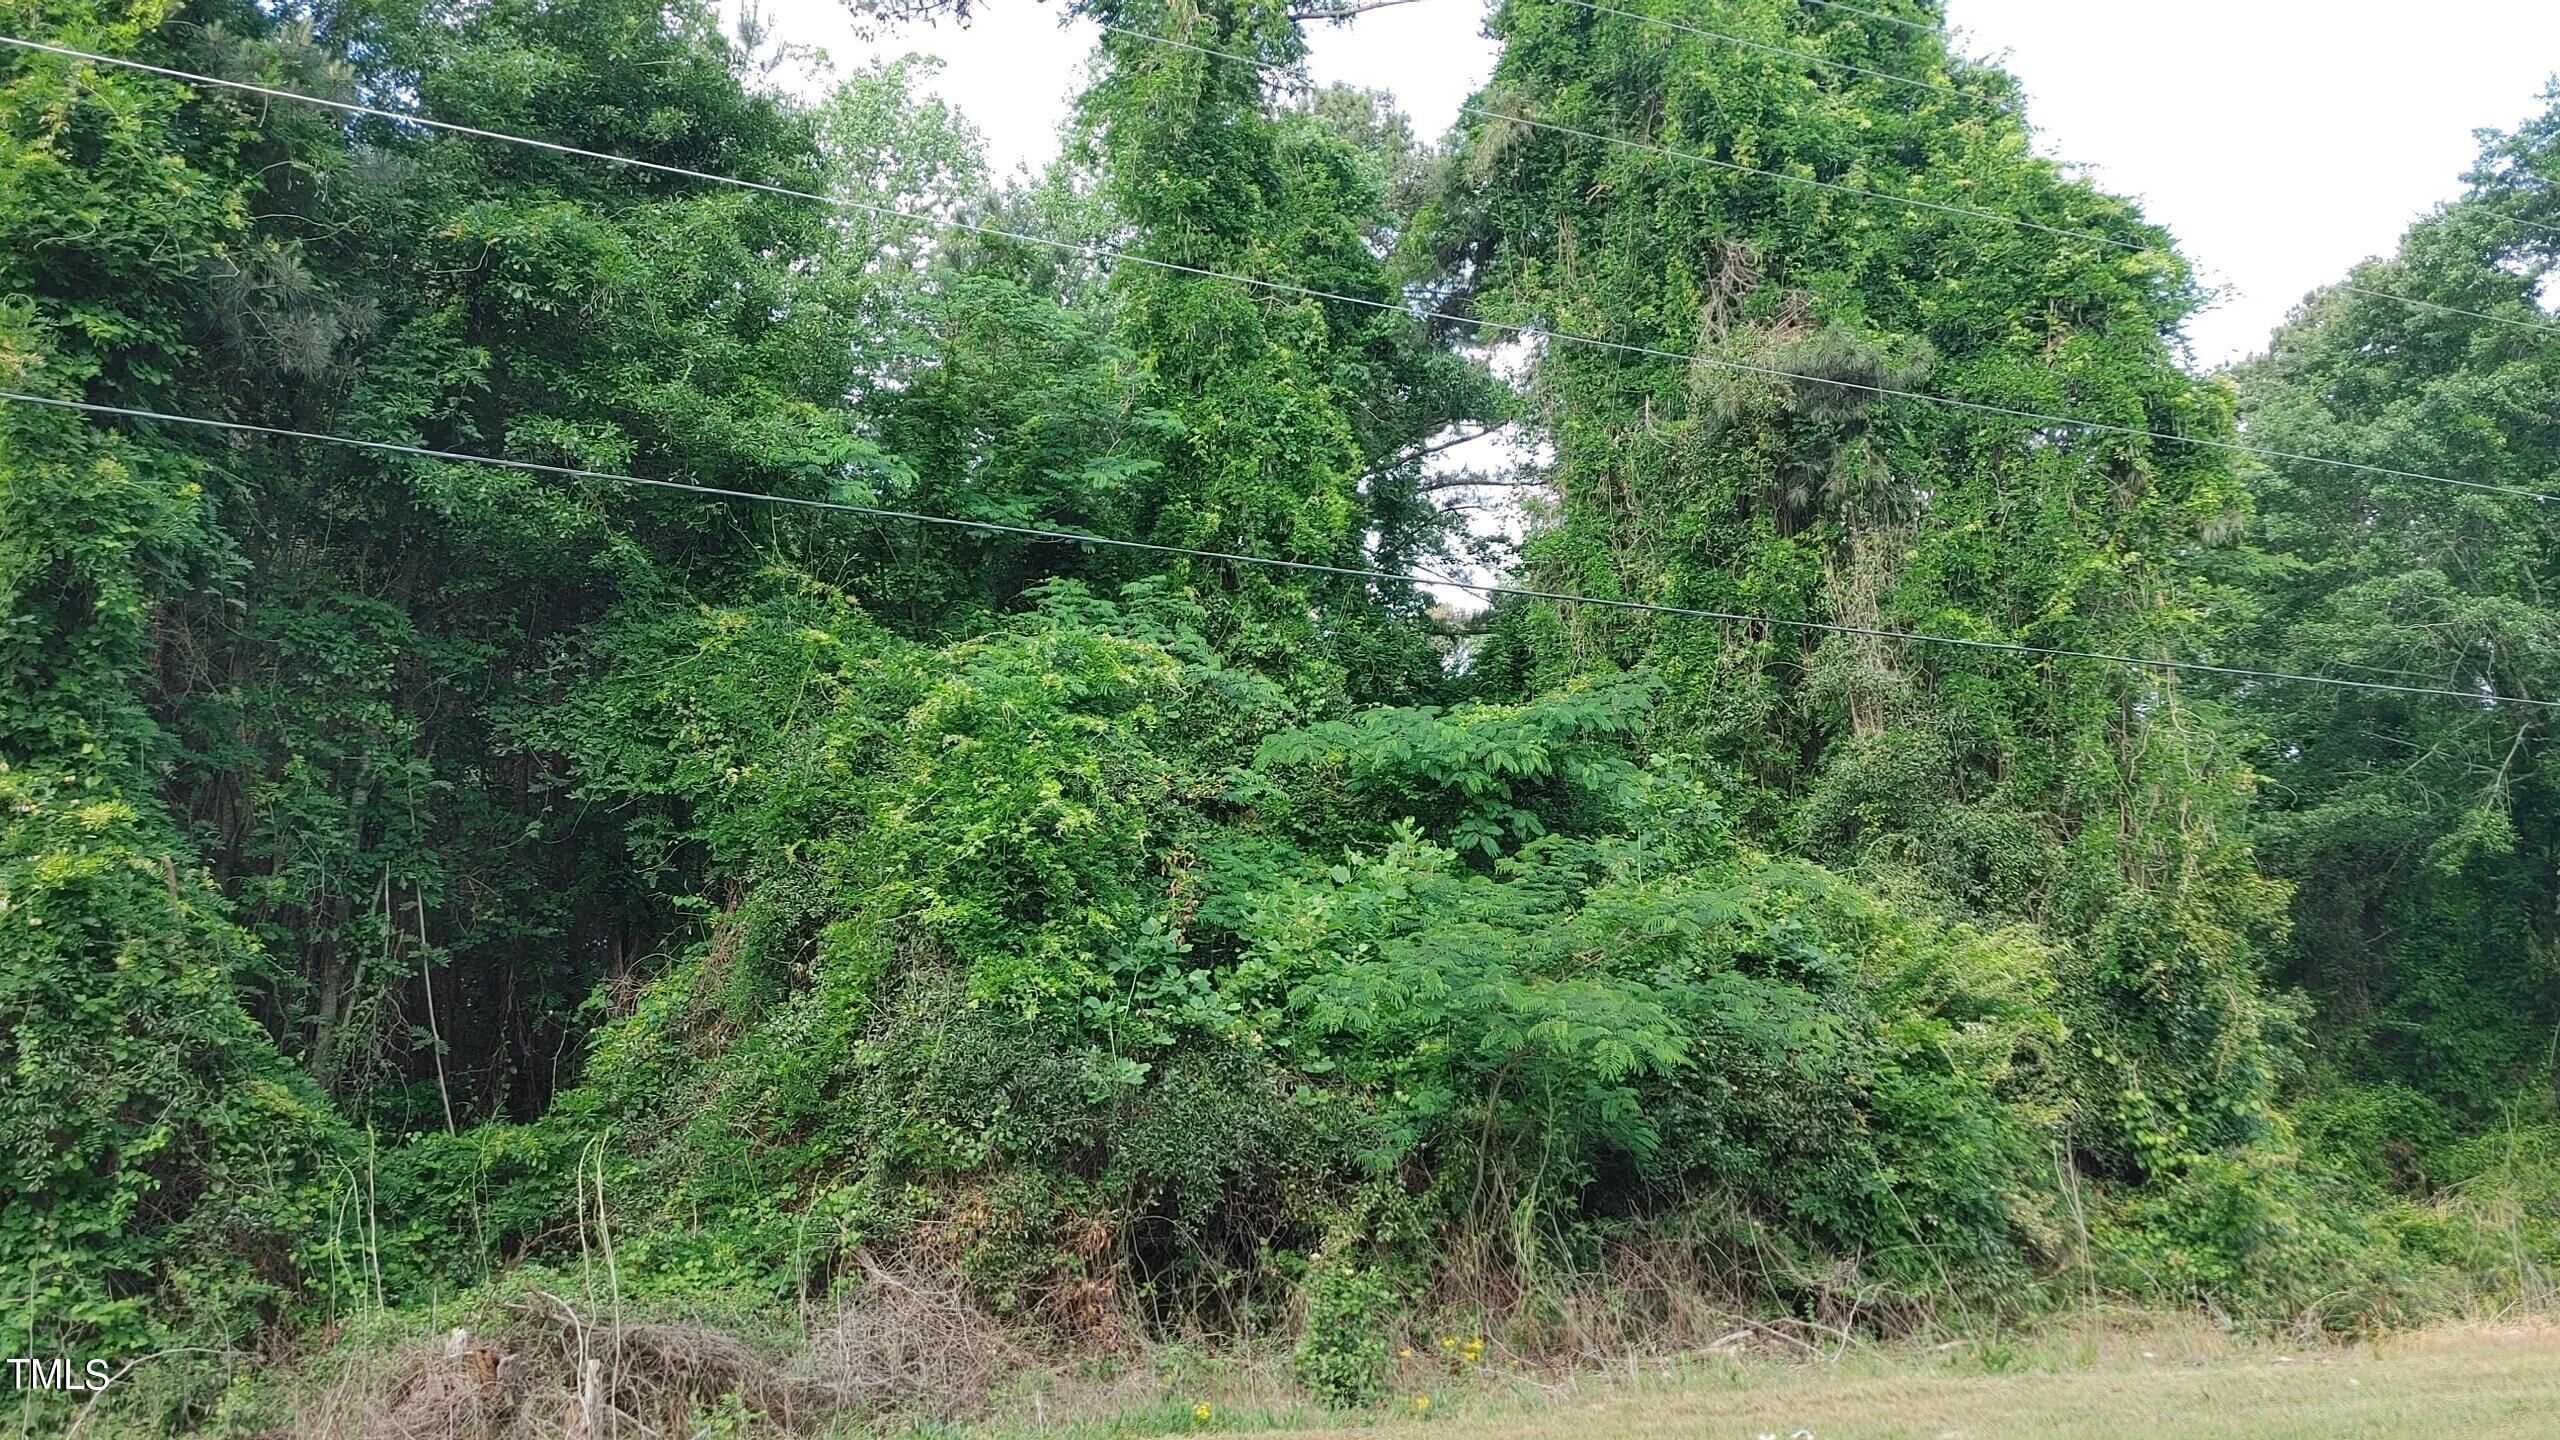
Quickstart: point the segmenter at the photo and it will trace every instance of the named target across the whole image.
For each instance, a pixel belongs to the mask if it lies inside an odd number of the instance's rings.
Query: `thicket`
[[[2549,1295],[2560,1170],[2560,795],[2543,711],[2302,686],[2207,686],[2106,664],[1539,601],[1460,613],[1417,586],[631,489],[604,481],[0,401],[0,1327],[39,1354],[176,1352],[116,1398],[123,1422],[173,1428],[355,1423],[287,1410],[258,1375],[335,1343],[331,1366],[463,1318],[516,1346],[507,1405],[579,1403],[590,1328],[608,1315],[664,1383],[611,1403],[677,1420],[897,1410],[861,1373],[990,1379],[952,1357],[1123,1350],[1155,1337],[1285,1335],[1311,1394],[1362,1402],[1431,1317],[1464,1315],[1522,1353],[1680,1344],[1699,1306],[1834,1331],[2005,1320],[2107,1294],[2263,1326],[2358,1327]],[[1506,484],[1536,493],[1515,571],[1544,590],[2071,650],[2194,656],[2540,697],[2560,689],[2550,506],[2383,473],[2560,488],[2560,362],[2544,297],[2560,255],[2560,109],[2490,143],[2467,191],[2224,380],[2181,363],[2196,284],[2157,226],[2033,152],[2013,83],[1922,29],[1752,0],[1726,23],[1858,71],[1530,0],[1492,11],[1503,59],[1467,125],[1424,144],[1382,96],[1285,86],[1309,19],[1269,0],[1079,5],[1108,30],[1060,163],[1000,182],[907,61],[852,71],[814,103],[774,83],[787,58],[692,7],[595,0],[297,6],[18,0],[11,34],[857,201],[843,210],[10,48],[0,58],[0,375],[15,392],[760,492],[1390,572],[1474,556],[1469,506]],[[408,1365],[378,1413],[499,1425],[469,1335]],[[1432,462],[1450,435],[1511,423],[1541,441],[1518,474],[1450,476]],[[2352,473],[2127,434],[2234,437],[2369,465]],[[733,1316],[718,1344],[621,1323],[624,1308]],[[1607,339],[1523,345],[1456,315]],[[2122,429],[2068,432],[1996,411],[2082,414]],[[1901,207],[1733,165],[1960,208]],[[930,1365],[883,1335],[956,1336]]]

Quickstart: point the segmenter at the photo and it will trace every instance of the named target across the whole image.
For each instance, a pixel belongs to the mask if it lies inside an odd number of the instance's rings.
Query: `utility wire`
[[[2560,494],[2070,416],[1829,377],[1704,355],[1322,290],[1285,281],[1239,275],[1127,251],[710,172],[182,70],[1,34],[1,44],[212,86],[572,156],[981,235],[1314,300],[1377,309],[1536,340],[1583,345],[1605,351],[1939,405],[1954,410],[2217,451],[2445,485],[2545,502],[2560,501]]]
[[[1469,101],[1457,107],[1463,113],[1697,165],[1915,209],[1979,219],[2131,253],[2174,257],[2152,245],[2077,227],[2049,224],[2001,211],[1923,199],[1747,165],[1695,151],[1682,150],[1485,107]],[[2420,309],[2560,337],[2560,324],[2501,316],[2342,281],[2325,288]],[[1258,61],[1244,54],[1106,22],[1096,22],[1099,29],[1133,39],[1227,59],[1267,73],[1288,73],[1288,67]]]
[[[2560,225],[2555,225],[2520,216],[2508,215],[2497,215],[2491,212],[2497,218],[2503,219],[2515,224],[2560,236]]]
[[[2523,698],[2483,690],[2395,684],[2338,677],[1940,635],[1577,594],[1126,539],[1073,531],[935,515],[858,503],[787,496],[248,423],[0,390],[0,401],[46,406],[95,415],[200,427],[234,433],[322,443],[413,458],[505,468],[560,477],[666,490],[711,498],[782,505],[1051,542],[1111,548],[1417,587],[1435,583],[1477,594],[1912,643],[2021,656],[2090,661],[2142,669],[2456,699],[2484,707],[2503,705],[2560,709],[2560,701]]]

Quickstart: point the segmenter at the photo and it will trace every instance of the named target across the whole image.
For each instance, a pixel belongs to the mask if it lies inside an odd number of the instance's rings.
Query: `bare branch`
[[[1362,476],[1362,482],[1378,479],[1404,466],[1493,434],[1505,427],[1498,425],[1487,425],[1474,430],[1461,432],[1440,440],[1423,443],[1404,451]]]
[[[1474,489],[1545,489],[1550,482],[1543,478],[1495,479],[1472,473],[1467,473],[1430,480],[1417,488],[1419,493],[1427,494]]]

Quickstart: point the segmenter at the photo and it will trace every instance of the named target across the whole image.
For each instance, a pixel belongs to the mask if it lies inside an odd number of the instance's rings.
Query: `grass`
[[[1621,1376],[1603,1392],[1585,1385],[1530,1402],[1446,1395],[1435,1399],[1427,1419],[1267,1431],[1227,1430],[1300,1440],[1399,1431],[1417,1440],[1563,1440],[1590,1436],[1829,1440],[2391,1440],[2420,1436],[2460,1436],[2467,1440],[2552,1440],[2560,1435],[2560,1327],[2481,1325],[2445,1328],[2348,1348],[2258,1349],[2198,1335],[2126,1337],[2078,1360],[2054,1353],[2019,1357],[1994,1351],[1854,1355],[1837,1365],[1739,1364]]]

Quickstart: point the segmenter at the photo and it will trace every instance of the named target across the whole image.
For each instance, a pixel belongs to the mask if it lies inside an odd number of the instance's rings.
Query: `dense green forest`
[[[908,61],[846,71],[814,102],[784,82],[801,58],[687,0],[4,0],[8,37],[371,108],[336,110],[19,45],[0,54],[0,896],[0,1329],[23,1354],[140,1360],[94,1430],[412,1434],[309,1398],[349,1364],[468,1435],[533,1424],[520,1392],[724,1434],[963,1412],[1009,1368],[1166,1342],[1276,1347],[1320,1401],[1373,1402],[1410,1349],[1461,1332],[1525,1358],[1699,1345],[1730,1314],[1784,1335],[1983,1330],[2111,1303],[2208,1314],[2235,1328],[2353,1332],[2553,1298],[2560,1265],[2560,255],[2560,104],[2489,137],[2460,197],[2296,312],[2260,358],[2203,375],[2181,329],[2207,296],[2163,229],[2035,150],[2015,81],[1955,50],[1925,0],[1734,0],[1696,5],[1501,0],[1498,68],[1450,136],[1423,139],[1386,97],[1303,81],[1321,0],[1073,0],[1105,29],[1058,163],[1006,179]],[[861,1319],[949,1342],[914,1387],[794,1380],[789,1356],[882,1342]],[[579,1378],[591,1325],[665,1347],[625,1317],[726,1317],[727,1349]],[[455,1388],[459,1322],[538,1360],[485,1402]],[[1480,430],[1524,438],[1516,469],[1452,473],[1441,452]],[[1490,562],[1509,588],[1479,608],[1402,577]],[[393,112],[651,162],[649,169],[393,120]],[[2119,656],[2368,682],[2373,688],[2121,663]]]

